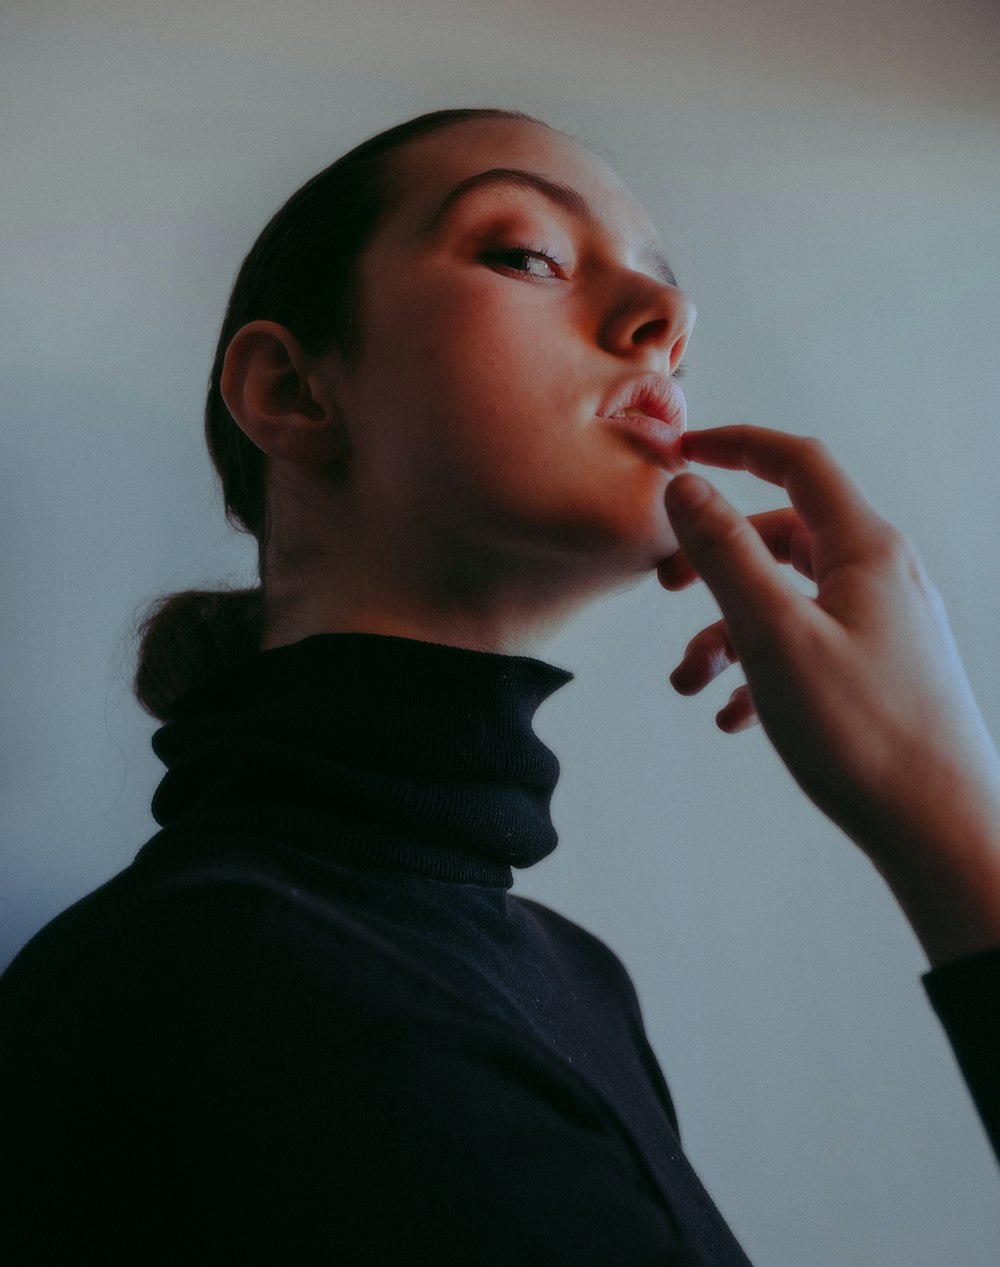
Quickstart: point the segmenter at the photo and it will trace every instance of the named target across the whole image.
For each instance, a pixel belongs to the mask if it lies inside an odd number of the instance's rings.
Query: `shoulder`
[[[33,1192],[46,1191],[45,1207],[24,1220],[32,1235],[53,1235],[52,1209],[78,1220],[95,1246],[121,1234],[139,1262],[164,1208],[204,1221],[208,1243],[282,1252],[276,1241],[308,1253],[320,1246],[373,1246],[371,1261],[447,1261],[448,1245],[462,1244],[465,1261],[476,1261],[482,1219],[499,1229],[513,1208],[522,1218],[508,1233],[508,1261],[540,1262],[579,1231],[580,1262],[600,1261],[623,1226],[640,1228],[643,1242],[657,1243],[668,1231],[641,1164],[603,1101],[571,1070],[519,1031],[467,1006],[460,996],[313,894],[247,862],[239,868],[206,867],[123,878],[69,913],[27,950],[7,992],[19,996],[17,1024],[4,1026],[0,1160],[18,1160],[10,1179],[29,1214]],[[50,1170],[53,1156],[67,1161],[58,1174]]]
[[[374,999],[382,982],[389,986],[403,973],[419,995],[421,969],[315,882],[306,864],[249,843],[242,847],[180,849],[171,857],[143,858],[55,918],[26,945],[0,980],[0,1051],[17,1035],[21,1042],[37,1020],[47,1031],[60,1013],[91,1030],[100,1016],[102,1025],[123,1030],[148,1012],[147,1024],[159,1029],[204,1007],[209,1028],[217,1032],[226,1019],[265,1005],[289,1018],[296,1008],[328,1007],[337,994],[346,1000],[353,986]],[[426,972],[425,989],[434,987],[432,975]]]
[[[541,903],[527,897],[518,896],[510,898],[537,927],[547,939],[555,952],[568,963],[572,963],[598,983],[610,989],[624,991],[630,1002],[637,1007],[637,999],[633,982],[622,960],[602,939],[582,926]]]
[[[656,1089],[674,1131],[680,1135],[676,1110],[657,1058],[649,1043],[639,998],[634,982],[621,959],[601,938],[566,917],[531,899],[518,897],[510,899],[518,903],[527,919],[534,921],[548,941],[552,952],[552,970],[563,972],[567,990],[581,1007],[589,1007],[602,1018],[602,1024],[609,1024],[629,1035],[634,1050],[639,1056],[651,1085]]]
[[[310,1121],[351,1120],[373,1111],[430,1125],[442,1094],[481,1106],[546,1085],[546,1094],[596,1122],[605,1116],[601,1104],[536,1043],[475,1003],[428,967],[307,886],[249,858],[221,866],[207,855],[196,867],[125,873],[54,921],[18,957],[0,987],[0,1082],[41,1098],[48,1086],[66,1114],[87,1114],[102,1095],[108,1115],[124,1120],[133,1111],[169,1111],[195,1132],[212,1121],[239,1120],[248,1105],[279,1134],[295,1119],[308,1134]]]

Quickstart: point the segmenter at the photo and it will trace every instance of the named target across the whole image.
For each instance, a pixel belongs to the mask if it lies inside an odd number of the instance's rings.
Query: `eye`
[[[482,258],[492,263],[500,263],[513,271],[534,277],[543,278],[557,276],[565,267],[558,258],[549,252],[532,246],[514,246],[510,247],[493,249],[483,253]]]

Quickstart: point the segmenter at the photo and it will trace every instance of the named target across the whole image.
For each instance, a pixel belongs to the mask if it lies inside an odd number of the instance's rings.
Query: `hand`
[[[939,598],[910,542],[884,520],[818,442],[756,427],[725,427],[684,436],[684,453],[695,461],[752,473],[787,490],[793,506],[746,520],[700,477],[685,472],[668,485],[666,505],[681,551],[659,565],[659,578],[667,589],[679,589],[701,576],[721,606],[722,620],[695,635],[671,678],[682,694],[695,694],[737,660],[747,677],[717,718],[723,730],[737,731],[758,720],[806,794],[866,851],[889,882],[934,961],[1000,943],[1000,761],[972,695]],[[778,563],[790,563],[818,587],[814,599],[802,594],[784,576]]]

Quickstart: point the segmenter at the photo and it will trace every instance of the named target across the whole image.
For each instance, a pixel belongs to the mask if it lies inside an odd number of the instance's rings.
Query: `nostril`
[[[633,332],[632,341],[637,345],[645,343],[661,341],[668,331],[670,324],[667,319],[656,319],[642,324]]]

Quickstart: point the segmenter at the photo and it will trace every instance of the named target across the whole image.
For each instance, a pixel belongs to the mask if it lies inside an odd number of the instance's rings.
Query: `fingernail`
[[[693,682],[693,676],[690,665],[686,661],[682,661],[669,675],[669,683],[679,694],[687,694]]]

